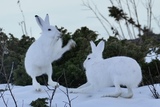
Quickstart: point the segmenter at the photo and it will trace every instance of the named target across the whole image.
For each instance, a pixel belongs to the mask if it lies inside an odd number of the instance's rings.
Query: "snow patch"
[[[160,107],[160,99],[154,99],[148,87],[149,86],[144,86],[142,87],[141,87],[133,89],[134,94],[133,98],[129,99],[121,98],[122,97],[116,98],[106,97],[102,97],[100,96],[110,91],[114,91],[114,87],[108,87],[104,89],[99,90],[99,91],[88,94],[76,93],[78,94],[69,93],[69,95],[70,99],[74,99],[72,101],[72,107],[107,107],[105,106],[112,107],[155,107]],[[40,92],[36,92],[32,86],[13,86],[12,89],[13,87],[12,91],[19,107],[30,107],[30,103],[38,98],[44,98],[49,97],[48,94],[51,95],[52,93],[46,86],[42,86],[42,91]],[[54,98],[53,97],[52,107],[64,107],[65,103],[63,102],[68,102],[67,97],[62,91],[66,92],[66,88],[62,86],[58,87],[60,88],[57,88]],[[7,102],[8,107],[13,107],[14,105],[14,103],[9,92],[10,91],[5,91],[3,96]],[[5,107],[1,96],[0,101],[0,103],[1,107]],[[1,84],[0,87],[0,89],[5,89],[6,85],[5,84]],[[156,85],[157,90],[160,91],[160,84]],[[124,91],[126,91],[125,87],[121,89]]]

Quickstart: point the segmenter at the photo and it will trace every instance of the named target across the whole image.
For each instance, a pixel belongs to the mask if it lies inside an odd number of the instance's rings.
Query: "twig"
[[[133,4],[134,11],[136,18],[138,26],[139,24],[140,26],[138,14],[137,7],[135,0],[134,0],[129,1]],[[141,31],[139,27],[139,35],[141,35]]]
[[[95,10],[91,7],[89,3],[84,3],[83,1],[83,5],[92,11],[101,24],[109,36],[111,34],[109,32],[103,23],[101,19],[98,15],[96,11],[97,9],[99,11],[94,3],[93,3],[95,7]]]
[[[148,86],[150,90],[153,95],[153,96],[155,99],[159,99],[160,97],[160,96],[155,87],[154,83],[151,72],[150,73],[150,68],[147,69],[149,69],[149,73],[151,80],[151,85],[148,85]],[[153,87],[150,87],[151,86]]]
[[[27,30],[25,19],[25,17],[23,13],[23,9],[22,11],[20,0],[18,0],[17,3],[19,6],[19,8],[23,18],[23,21],[20,23],[19,23],[21,26],[23,34],[25,31],[25,35],[28,35]],[[23,32],[23,28],[22,23],[24,26],[24,30]]]
[[[59,88],[67,97],[68,102],[64,101],[63,102],[65,103],[64,107],[68,107],[65,105],[69,105],[69,107],[72,107],[72,101],[77,98],[78,97],[76,97],[72,99],[70,99],[69,92],[67,86],[68,88],[67,78],[66,80],[65,70],[64,72],[64,76],[66,87],[66,92]]]
[[[78,96],[71,99],[70,98],[68,88],[66,88],[66,92],[59,88],[67,97],[68,102],[64,101],[63,101],[65,104],[65,107],[66,107],[66,105],[69,105],[69,107],[72,107],[72,101],[78,97]]]
[[[5,106],[6,107],[8,107],[7,103],[4,98],[4,92],[2,93],[1,91],[1,97]]]
[[[47,88],[52,91],[52,93],[50,97],[49,93],[45,90],[49,97],[49,107],[53,106],[52,105],[52,102],[56,91],[58,87],[59,86],[55,86],[55,88],[53,89],[50,88],[46,85]]]
[[[15,105],[15,107],[18,107],[16,100],[13,94],[12,90],[10,86],[10,82],[9,84],[11,77],[11,76],[13,72],[14,62],[12,62],[12,65],[10,75],[7,81],[7,85],[10,93]]]
[[[132,17],[131,12],[131,11],[128,0],[126,0],[127,6],[129,13],[130,17]],[[136,37],[134,27],[134,25],[131,25],[133,34],[134,36],[135,39]]]
[[[155,87],[154,84],[151,84],[152,87],[151,88],[148,84],[148,86],[150,90],[153,95],[153,96],[155,99],[159,99],[160,97],[160,96]]]
[[[8,85],[11,79],[11,77],[13,73],[14,66],[14,62],[12,62],[11,70],[8,80],[7,79],[7,83]]]

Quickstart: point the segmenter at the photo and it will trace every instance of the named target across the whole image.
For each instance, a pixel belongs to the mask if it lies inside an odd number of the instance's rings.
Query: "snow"
[[[158,59],[159,61],[160,59],[160,54],[158,54],[153,51],[152,52],[153,48],[150,48],[149,51],[151,51],[151,52],[147,54],[145,58],[145,62],[149,63],[153,61],[152,60]],[[155,48],[155,52],[156,51],[160,48]]]
[[[102,96],[108,92],[114,91],[114,87],[107,87],[96,92],[92,92],[87,94],[77,93],[69,93],[69,97],[72,101],[71,100],[72,107],[154,107],[160,107],[160,99],[157,99],[153,98],[152,94],[149,89],[148,86],[142,86],[144,87],[140,87],[133,89],[134,95],[131,99],[127,99],[119,97],[120,98],[102,97]],[[30,104],[33,100],[35,100],[39,98],[49,98],[51,95],[53,91],[49,90],[46,86],[42,86],[41,89],[43,89],[39,92],[35,91],[35,90],[32,86],[28,85],[30,86],[10,86],[12,87],[12,91],[19,107],[31,107]],[[66,92],[66,88],[62,86],[60,86],[60,87],[56,89],[56,92],[53,98],[52,103],[52,107],[64,107],[66,103],[68,100],[66,94],[63,92]],[[7,103],[8,107],[13,107],[14,105],[13,98],[12,100],[11,95],[9,91],[5,91],[3,95],[4,98]],[[0,99],[0,105],[1,107],[5,107],[5,106],[1,96]],[[155,85],[157,90],[160,94],[160,85],[158,84],[156,85]],[[6,84],[1,84],[0,87],[0,89],[4,89],[6,88]],[[128,91],[124,88],[121,90],[126,91]],[[67,107],[69,107],[68,104]]]

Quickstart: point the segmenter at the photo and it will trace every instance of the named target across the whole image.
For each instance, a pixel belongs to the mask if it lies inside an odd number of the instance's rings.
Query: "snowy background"
[[[74,94],[69,93],[69,96],[72,101],[71,100],[72,107],[160,107],[160,99],[155,99],[149,89],[148,86],[144,86],[134,89],[133,88],[134,95],[131,99],[127,99],[119,97],[120,98],[101,97],[102,96],[106,93],[114,91],[114,87],[110,87],[103,89],[100,90],[96,92],[92,92],[87,94]],[[51,93],[53,92],[46,87],[47,86],[42,86],[42,91],[40,92],[36,92],[32,86],[13,86],[12,89],[12,91],[19,107],[31,107],[30,104],[33,100],[35,100],[39,98],[49,98],[49,95],[53,94]],[[56,92],[52,101],[52,107],[64,107],[66,103],[67,102],[68,102],[67,96],[63,93],[66,92],[66,88],[61,86],[58,88],[57,88]],[[7,103],[8,107],[14,107],[14,103],[9,91],[5,91],[3,95],[4,98]],[[1,107],[5,107],[1,96],[0,101],[0,103]],[[156,87],[160,94],[160,85],[158,84],[154,86]],[[6,85],[5,84],[1,84],[3,85],[0,85],[0,89],[5,89]],[[123,91],[127,91],[124,87]],[[68,104],[67,107],[69,107]]]

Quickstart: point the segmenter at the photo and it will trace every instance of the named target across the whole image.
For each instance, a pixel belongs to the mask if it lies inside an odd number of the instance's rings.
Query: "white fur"
[[[40,84],[37,82],[36,77],[41,75],[43,74],[47,74],[48,76],[48,84],[52,86],[57,86],[58,84],[57,82],[53,82],[51,76],[52,78],[52,67],[51,63],[56,60],[60,58],[65,52],[71,49],[71,47],[73,47],[75,46],[75,42],[72,40],[69,41],[67,45],[62,48],[62,43],[61,34],[57,29],[57,28],[51,25],[50,25],[49,21],[49,17],[47,13],[45,20],[44,20],[40,17],[36,15],[35,17],[37,22],[41,29],[42,30],[41,35],[38,40],[37,40],[31,45],[27,51],[25,59],[25,66],[26,72],[30,75],[32,79],[32,83],[36,90],[40,90]]]
[[[96,46],[91,40],[90,45],[91,43],[92,52],[93,53],[89,54],[83,64],[86,70],[87,83],[81,86],[77,89],[71,89],[71,92],[80,92],[84,93],[103,88],[113,86],[115,86],[115,90],[116,89],[114,93],[109,93],[106,95],[103,96],[111,97],[115,97],[122,96],[120,97],[130,98],[133,96],[132,89],[138,86],[142,79],[142,76],[141,69],[138,63],[133,59],[129,57],[121,56],[114,57],[106,59],[103,59],[102,57],[102,53],[104,49],[104,41],[102,41]],[[120,86],[120,85],[124,85],[127,87],[128,91],[128,93],[122,93]]]

